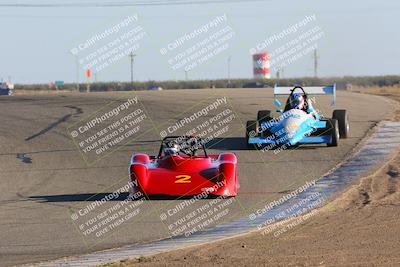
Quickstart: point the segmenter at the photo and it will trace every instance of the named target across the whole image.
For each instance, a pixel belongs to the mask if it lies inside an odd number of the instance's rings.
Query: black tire
[[[327,122],[327,129],[331,137],[332,138],[330,143],[327,144],[328,147],[334,147],[338,146],[339,138],[340,138],[339,127],[338,121],[335,119],[329,119]]]
[[[257,117],[257,120],[259,124],[260,126],[262,122],[267,122],[271,120],[272,119],[271,115],[271,111],[269,110],[262,110],[258,111]]]
[[[268,122],[268,121],[272,120],[271,113],[271,111],[269,110],[259,110],[257,116],[257,121],[260,128],[260,135],[263,137],[269,136],[270,134],[270,132],[268,128],[266,129],[261,128],[262,123]]]
[[[332,119],[336,119],[338,122],[339,128],[340,138],[347,138],[349,135],[349,124],[348,115],[346,110],[334,110],[333,112]]]
[[[257,130],[258,125],[257,121],[247,121],[246,126],[246,143],[247,147],[251,148],[255,148],[256,147],[252,144],[249,144],[249,140],[250,136],[252,137],[256,137],[258,135]]]

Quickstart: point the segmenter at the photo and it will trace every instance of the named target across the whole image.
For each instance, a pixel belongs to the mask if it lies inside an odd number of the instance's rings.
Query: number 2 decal
[[[175,177],[176,179],[175,183],[180,184],[184,184],[191,183],[191,176],[187,175],[179,175]]]

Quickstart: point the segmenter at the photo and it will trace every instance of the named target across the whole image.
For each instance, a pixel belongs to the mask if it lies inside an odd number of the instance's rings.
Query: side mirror
[[[283,110],[281,109],[275,110],[279,113],[283,113]]]
[[[278,99],[274,99],[274,103],[276,107],[280,108],[282,104],[281,103]]]

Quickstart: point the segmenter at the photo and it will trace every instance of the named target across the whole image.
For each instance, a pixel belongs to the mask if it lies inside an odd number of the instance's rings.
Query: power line
[[[45,8],[68,7],[118,7],[141,6],[161,6],[184,5],[189,5],[212,4],[222,4],[231,3],[254,2],[268,2],[272,0],[206,0],[202,1],[196,0],[186,0],[188,1],[180,0],[173,0],[171,1],[156,1],[134,2],[130,1],[110,2],[101,2],[97,3],[89,2],[85,2],[75,3],[71,2],[55,3],[34,3],[36,4],[28,3],[10,3],[0,4],[0,7],[8,7],[19,8],[23,7],[36,8]]]
[[[89,19],[116,19],[121,17],[116,15],[114,16],[108,16],[84,15],[80,16],[76,15],[36,15],[20,14],[14,13],[16,14],[4,14],[0,13],[0,19],[13,19],[17,18],[30,19],[56,19],[60,20],[75,19],[73,20],[80,19],[86,20]],[[141,20],[148,20],[163,19],[176,18],[176,16],[170,15],[172,16],[166,15],[144,15],[146,16],[141,16]],[[201,18],[209,15],[207,13],[202,15],[196,15],[180,16],[180,19],[193,19],[194,17]],[[237,18],[255,18],[255,15],[235,14],[234,17]]]

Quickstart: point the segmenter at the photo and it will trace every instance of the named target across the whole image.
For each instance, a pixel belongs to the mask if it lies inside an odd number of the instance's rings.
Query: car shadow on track
[[[225,138],[215,138],[206,144],[206,148],[208,149],[225,150],[249,150],[246,143],[246,139],[242,137],[229,137]]]
[[[105,198],[108,197],[114,193],[111,192],[109,193],[90,193],[74,194],[52,195],[44,195],[32,196],[28,197],[28,200],[32,200],[40,202],[56,202],[54,203],[61,202],[87,202],[100,201]],[[126,199],[127,199],[128,195],[127,191],[126,193],[121,193],[117,198],[113,198],[108,201],[122,201]]]
[[[110,199],[106,201],[123,201],[127,199],[129,195],[127,191],[119,194],[118,198],[109,198],[114,193],[110,192],[108,193],[97,193],[74,194],[52,195],[47,195],[31,196],[27,198],[27,200],[36,201],[42,203],[51,203],[74,202],[89,202],[100,201],[106,199]],[[156,201],[165,200],[184,200],[193,198],[193,196],[181,196],[181,197],[161,195],[156,195],[154,196],[146,196],[146,200]],[[210,196],[201,199],[214,199],[219,196],[208,195]],[[135,200],[129,200],[131,201],[137,201],[142,199],[139,198]]]
[[[216,138],[207,143],[206,146],[207,149],[212,149],[225,151],[240,150],[262,150],[262,147],[258,148],[252,148],[248,147],[246,143],[246,139],[242,137],[229,137],[225,138]],[[316,149],[319,147],[323,147],[325,146],[305,145],[298,145],[300,146],[296,146],[287,148],[287,149],[292,150],[296,149],[307,150],[311,150]]]

